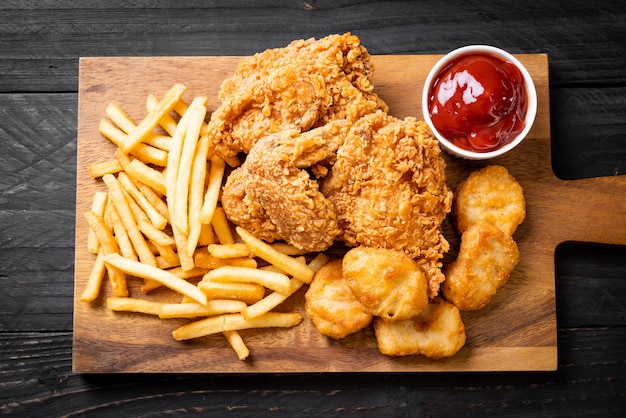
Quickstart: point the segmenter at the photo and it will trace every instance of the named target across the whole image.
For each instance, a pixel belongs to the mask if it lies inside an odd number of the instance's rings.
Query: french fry
[[[244,302],[235,300],[209,300],[205,306],[197,303],[172,303],[162,305],[160,310],[159,317],[163,319],[182,318],[187,318],[191,319],[199,317],[205,317],[224,314],[227,313],[239,313],[246,305]]]
[[[239,258],[250,257],[251,253],[249,248],[246,244],[240,243],[235,243],[233,244],[211,244],[207,246],[208,253],[214,257],[223,259],[226,258]]]
[[[239,332],[234,330],[230,331],[224,331],[223,334],[229,344],[240,360],[243,361],[247,359],[250,353],[250,352]]]
[[[125,168],[126,173],[133,179],[141,182],[149,186],[162,195],[166,194],[165,176],[160,172],[148,166],[142,162],[134,158]]]
[[[224,174],[225,172],[225,160],[216,155],[211,158],[211,160],[207,190],[204,197],[204,201],[201,212],[200,219],[201,222],[206,224],[211,223],[217,207],[220,192]]]
[[[120,184],[113,175],[106,175],[102,178],[108,188],[110,199],[113,203],[119,215],[138,256],[142,262],[152,266],[156,266],[156,261],[154,256],[148,247],[144,238],[140,231],[130,208],[124,192]]]
[[[276,266],[304,283],[310,283],[315,273],[309,266],[300,263],[296,260],[276,250],[266,243],[260,240],[241,227],[237,227],[236,230],[241,239],[249,246],[253,254]]]
[[[181,326],[172,332],[173,337],[177,340],[186,340],[228,331],[240,330],[256,328],[292,327],[299,324],[302,320],[302,316],[298,313],[279,313],[271,312],[250,320],[245,320],[241,314],[225,314],[200,320]]]
[[[112,254],[118,254],[119,248],[111,231],[105,224],[104,221],[93,212],[89,211],[84,213],[84,217],[88,222],[90,226],[95,232],[100,245],[100,250],[104,256]],[[114,267],[107,266],[107,272],[114,296],[128,296],[128,291],[125,273]]]
[[[177,123],[172,116],[166,113],[161,118],[158,123],[170,136],[173,136],[177,128]],[[150,94],[148,97],[146,103],[147,110],[150,112],[155,109],[159,102],[155,95]]]
[[[276,250],[286,255],[292,256],[297,255],[302,255],[307,254],[308,251],[296,248],[296,247],[290,244],[282,242],[279,242],[270,244],[269,245]]]
[[[116,160],[108,160],[110,161],[105,161],[98,163],[90,165],[88,168],[89,175],[93,178],[97,178],[101,177],[106,174],[115,174],[123,170],[123,168],[120,163]]]
[[[162,215],[148,199],[139,189],[126,173],[122,172],[118,176],[118,180],[123,188],[132,198],[148,217],[150,221],[157,229],[162,230],[164,229],[168,222],[166,217]]]
[[[162,200],[161,196],[150,187],[144,184],[139,181],[133,180],[133,182],[137,188],[156,210],[165,218],[167,223],[170,223],[169,211],[166,203]]]
[[[108,198],[107,192],[103,192],[95,192],[93,197],[91,210],[100,217],[103,217],[105,210]],[[93,229],[90,227],[88,234],[88,248],[89,252],[96,254],[99,252],[99,246],[98,239]]]
[[[139,206],[130,196],[126,195],[127,201],[132,213],[141,232],[154,244],[160,246],[168,246],[174,244],[174,239],[162,231],[155,227],[143,210]]]
[[[113,230],[114,236],[120,250],[120,254],[126,258],[133,260],[137,260],[138,256],[136,252],[120,217],[113,203],[112,202],[106,205],[105,218],[111,226]]]
[[[286,294],[290,292],[291,286],[289,277],[281,273],[243,267],[229,266],[224,266],[208,272],[203,279],[218,282],[232,282],[257,283],[267,288],[280,293]]]
[[[158,149],[169,152],[171,145],[171,137],[165,135],[151,134],[144,140],[145,144],[146,144]]]
[[[136,125],[123,109],[118,105],[114,103],[110,103],[107,107],[105,111],[105,115],[120,129],[127,134],[135,129]]]
[[[126,259],[117,254],[113,253],[105,256],[104,260],[107,265],[111,265],[129,274],[140,278],[154,280],[159,282],[165,286],[181,294],[189,297],[202,305],[206,305],[207,301],[206,295],[196,286],[164,270],[152,266]]]
[[[188,220],[188,204],[189,190],[193,161],[194,156],[200,134],[200,130],[206,114],[207,97],[196,97],[193,101],[186,114],[190,117],[184,139],[181,154],[176,181],[175,199],[176,203],[174,214],[176,218],[176,224],[182,233],[188,236],[189,231]],[[179,250],[181,252],[184,248]]]
[[[194,268],[186,271],[179,267],[174,267],[165,271],[185,280],[204,276],[208,271],[207,269],[199,268]],[[150,280],[145,282],[143,286],[141,286],[141,291],[144,293],[148,293],[153,290],[163,286],[161,283],[153,280]]]
[[[162,302],[128,297],[111,297],[107,299],[107,306],[110,310],[115,311],[135,312],[158,316],[161,310]]]
[[[129,153],[146,163],[152,164],[163,167],[167,164],[167,160],[168,156],[166,151],[153,147],[144,143],[139,143]],[[127,136],[124,132],[102,118],[99,124],[99,132],[116,145],[119,146]]]
[[[223,209],[221,207],[217,207],[212,217],[211,224],[220,244],[234,244],[235,240],[233,236],[230,228],[230,224]]]
[[[220,282],[215,282],[202,280],[198,283],[198,287],[204,292],[208,299],[229,299],[242,301],[248,304],[254,304],[263,298],[265,294],[265,290],[263,286],[255,283]]]
[[[302,287],[304,283],[294,277],[290,282],[291,287],[289,292],[283,294],[276,292],[272,293],[255,303],[248,306],[241,311],[241,314],[247,319],[255,318],[270,311],[282,303]],[[309,267],[316,271],[328,262],[329,258],[325,254],[320,253],[309,263]]]
[[[209,140],[208,136],[204,136],[199,141],[193,161],[189,189],[189,204],[188,213],[189,229],[187,246],[186,248],[187,256],[192,256],[197,246],[202,231],[201,214],[205,181],[207,169],[206,157],[209,149]]]
[[[208,224],[201,224],[201,232],[198,241],[198,247],[204,246],[208,246],[208,245],[216,243],[216,237],[212,225]]]
[[[181,99],[186,87],[181,84],[176,84],[166,93],[164,97],[133,130],[127,135],[119,146],[122,151],[128,153],[138,145],[155,127],[159,122],[163,116],[173,109],[177,102]]]
[[[209,254],[206,247],[197,250],[194,254],[194,266],[210,269],[215,269],[224,266],[235,266],[253,268],[257,268],[258,264],[256,260],[248,257],[223,259],[215,257]]]
[[[85,288],[82,293],[79,300],[82,302],[89,302],[93,301],[98,298],[101,287],[105,274],[106,268],[105,264],[103,260],[104,257],[101,251],[97,255]]]

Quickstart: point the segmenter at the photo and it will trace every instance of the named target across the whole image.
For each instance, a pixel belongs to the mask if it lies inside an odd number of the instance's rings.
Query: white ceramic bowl
[[[502,155],[514,148],[521,143],[531,129],[535,119],[537,107],[537,96],[535,87],[532,78],[524,66],[512,55],[505,51],[495,47],[483,45],[472,45],[459,48],[448,53],[437,62],[430,71],[426,79],[422,96],[422,109],[424,118],[438,140],[442,149],[452,155],[466,159],[481,160],[492,158]],[[525,120],[525,127],[513,140],[502,146],[491,151],[483,152],[476,152],[467,150],[456,145],[440,134],[430,118],[429,110],[429,93],[434,81],[439,74],[450,62],[455,60],[462,56],[473,54],[484,54],[494,56],[506,61],[513,63],[519,70],[523,77],[527,94],[527,110]]]

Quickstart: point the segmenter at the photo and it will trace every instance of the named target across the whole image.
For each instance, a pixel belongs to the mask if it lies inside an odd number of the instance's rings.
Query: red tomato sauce
[[[523,76],[514,64],[486,54],[473,54],[458,58],[440,72],[431,88],[429,96],[429,110],[432,121],[442,135],[458,146],[471,151],[486,152],[496,149],[513,140],[524,128],[528,102]]]

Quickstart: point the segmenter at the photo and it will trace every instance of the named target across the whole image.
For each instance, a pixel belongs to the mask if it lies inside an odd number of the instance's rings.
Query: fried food
[[[521,185],[509,173],[505,167],[497,165],[491,165],[477,171],[472,172],[459,186],[456,193],[453,212],[455,216],[457,230],[462,234],[471,223],[483,222],[493,224],[508,234],[512,236],[520,224],[524,221],[526,214],[525,201]]]
[[[422,355],[434,359],[453,356],[464,346],[466,339],[465,327],[462,321],[459,310],[451,303],[440,299],[431,301],[423,312],[413,318],[391,322],[384,321],[379,318],[374,318],[374,326],[379,352],[389,356]]]
[[[295,128],[262,138],[252,148],[243,165],[235,170],[229,177],[224,187],[222,198],[222,204],[225,212],[230,220],[266,242],[282,239],[295,247],[309,251],[322,251],[328,248],[340,233],[337,219],[333,205],[320,193],[318,184],[305,169],[319,170],[318,166],[323,167],[326,161],[334,159],[335,153],[348,131],[348,121],[340,120],[301,134]]]
[[[322,267],[316,274],[305,295],[305,314],[311,320],[318,331],[323,335],[336,339],[341,339],[362,329],[369,325],[373,317],[355,297],[343,277],[341,259],[335,259]]]
[[[519,260],[519,252],[516,244],[512,237],[495,226],[487,223],[479,223],[470,225],[462,235],[459,253],[457,259],[447,266],[445,270],[446,279],[442,286],[443,296],[462,310],[479,310],[490,302],[498,289],[506,283],[512,271]]]
[[[425,123],[412,118],[398,119],[381,112],[367,115],[356,121],[337,153],[337,159],[328,175],[320,180],[320,190],[334,206],[342,233],[339,237],[350,246],[361,245],[371,247],[389,248],[406,252],[410,257],[415,258],[428,277],[430,297],[435,297],[445,276],[440,271],[442,255],[449,250],[449,244],[442,234],[441,225],[452,205],[452,193],[446,185],[445,166],[438,143]]]
[[[361,247],[350,249],[344,256],[342,265],[344,278],[349,288],[357,299],[372,315],[380,317],[387,321],[407,319],[418,314],[425,309],[428,303],[428,286],[425,274],[417,264],[403,252],[391,249]]]
[[[212,114],[208,127],[208,132],[218,153],[223,156],[232,156],[242,151],[247,153],[260,138],[283,130],[292,129],[304,131],[324,125],[333,120],[345,119],[355,120],[378,109],[387,110],[387,106],[374,93],[371,81],[372,67],[369,54],[356,36],[347,33],[342,35],[331,35],[321,39],[296,40],[283,48],[270,49],[241,60],[234,75],[222,83],[218,96],[222,103]]]

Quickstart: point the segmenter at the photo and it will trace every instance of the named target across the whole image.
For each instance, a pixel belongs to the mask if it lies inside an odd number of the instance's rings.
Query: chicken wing
[[[379,111],[365,116],[355,122],[337,153],[337,159],[327,177],[320,179],[322,192],[334,206],[342,233],[339,237],[351,246],[361,245],[370,247],[389,248],[404,251],[418,262],[428,277],[431,298],[437,295],[441,283],[444,279],[440,260],[449,249],[449,244],[442,234],[441,225],[451,207],[453,194],[446,185],[444,160],[440,155],[438,143],[425,123],[412,118],[401,120]]]
[[[247,229],[256,236],[269,242],[282,239],[300,249],[311,251],[323,251],[331,245],[340,232],[336,215],[333,206],[320,192],[317,182],[306,169],[313,171],[319,171],[330,163],[348,131],[349,125],[346,120],[337,120],[319,128],[301,134],[295,129],[287,130],[263,138],[254,145],[242,166],[233,171],[225,184],[222,196],[222,203],[225,213],[232,222]]]
[[[378,109],[388,110],[386,104],[374,93],[371,81],[372,67],[369,54],[356,36],[347,33],[342,35],[331,35],[321,39],[296,40],[283,48],[270,49],[241,60],[234,75],[223,82],[218,96],[222,103],[212,114],[208,127],[208,132],[218,153],[224,156],[232,156],[242,151],[247,153],[260,138],[287,129],[307,130],[324,125],[333,120],[342,119],[355,120]]]

